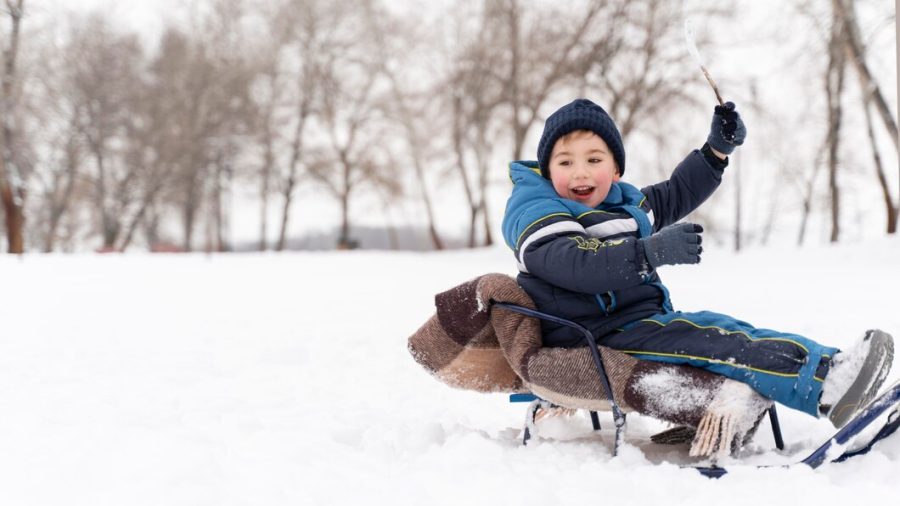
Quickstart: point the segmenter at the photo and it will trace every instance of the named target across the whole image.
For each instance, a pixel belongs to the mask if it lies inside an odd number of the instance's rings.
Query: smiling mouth
[[[578,186],[570,189],[571,192],[575,195],[584,197],[585,196],[589,196],[593,191],[595,187],[591,186]]]

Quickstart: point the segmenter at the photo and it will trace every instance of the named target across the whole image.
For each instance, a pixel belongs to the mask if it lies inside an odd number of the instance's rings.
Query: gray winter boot
[[[822,415],[828,417],[836,428],[841,428],[862,408],[866,406],[874,397],[890,371],[893,359],[893,338],[888,334],[878,329],[867,331],[862,340],[846,351],[839,352],[833,357],[831,367],[825,379],[819,403],[819,410]]]

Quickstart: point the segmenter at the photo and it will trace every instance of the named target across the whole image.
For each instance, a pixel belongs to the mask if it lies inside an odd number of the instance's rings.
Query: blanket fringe
[[[690,451],[690,456],[710,458],[714,460],[733,454],[740,450],[746,435],[752,432],[762,418],[762,414],[773,402],[764,398],[747,385],[736,381],[724,381],[707,408],[697,427]]]
[[[730,413],[721,413],[707,412],[701,420],[690,450],[690,457],[705,457],[720,458],[730,454],[736,435],[736,424],[734,416]]]

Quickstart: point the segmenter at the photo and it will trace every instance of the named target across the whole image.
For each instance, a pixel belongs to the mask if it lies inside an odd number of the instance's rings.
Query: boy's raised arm
[[[744,142],[746,135],[746,128],[733,103],[729,102],[722,106],[716,106],[706,144],[699,150],[694,150],[677,166],[668,180],[646,187],[641,190],[647,197],[655,217],[654,229],[658,230],[679,220],[701,205],[719,186],[724,169],[728,164],[728,160],[720,158],[719,154],[729,155]]]

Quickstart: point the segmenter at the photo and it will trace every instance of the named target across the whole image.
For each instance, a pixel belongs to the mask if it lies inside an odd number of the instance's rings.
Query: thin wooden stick
[[[714,91],[720,106],[724,106],[724,101],[718,89],[716,84],[705,67],[701,65],[701,69],[703,72],[709,84],[710,84]]]

